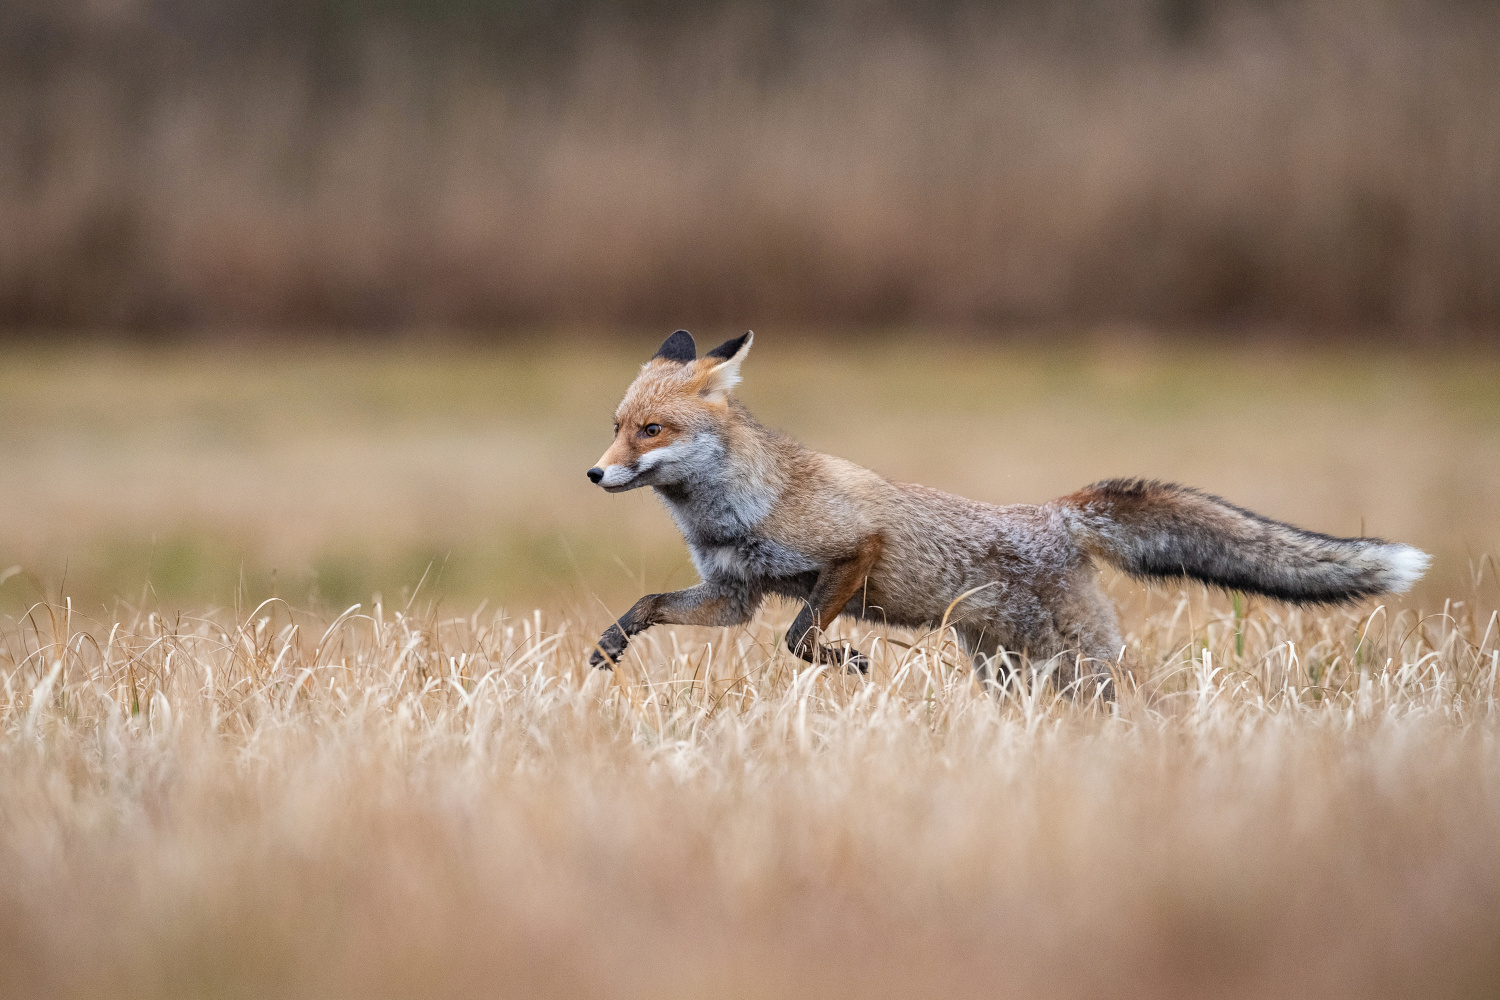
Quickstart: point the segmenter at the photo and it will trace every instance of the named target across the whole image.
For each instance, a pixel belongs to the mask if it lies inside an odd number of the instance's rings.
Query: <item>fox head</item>
[[[644,366],[615,412],[615,438],[596,466],[588,471],[589,480],[614,493],[645,486],[668,486],[682,481],[723,449],[718,431],[730,418],[729,393],[740,380],[739,368],[753,341],[753,331],[732,339],[698,359],[694,340],[687,331],[680,330],[672,334]]]

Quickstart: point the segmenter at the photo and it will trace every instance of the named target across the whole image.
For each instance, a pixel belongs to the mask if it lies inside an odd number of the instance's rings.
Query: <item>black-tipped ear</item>
[[[696,359],[696,345],[693,338],[687,330],[678,330],[671,335],[661,346],[653,359],[662,359],[684,363],[693,363]]]
[[[728,341],[709,352],[705,357],[717,358],[723,360],[731,359],[738,353],[752,335],[751,331],[739,337]]]

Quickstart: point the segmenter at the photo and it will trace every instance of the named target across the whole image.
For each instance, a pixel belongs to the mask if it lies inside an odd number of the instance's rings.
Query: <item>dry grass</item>
[[[1117,706],[1071,702],[1044,686],[983,695],[942,636],[850,632],[875,655],[868,681],[809,669],[777,647],[787,608],[736,631],[657,630],[642,637],[614,676],[585,669],[586,640],[600,623],[487,614],[451,618],[421,606],[356,608],[332,621],[272,602],[241,617],[174,618],[130,612],[93,623],[61,606],[0,624],[0,989],[15,996],[1205,996],[1493,996],[1500,987],[1500,761],[1495,705],[1500,640],[1492,585],[1425,615],[1410,607],[1317,613],[1256,608],[1243,618],[1197,594],[1160,593],[1126,615],[1134,674]]]
[[[1500,18],[1489,3],[1339,0],[1275,3],[1079,3],[1061,26],[1002,11],[932,33],[857,15],[793,32],[769,30],[750,4],[658,32],[587,30],[543,72],[523,72],[479,42],[434,47],[400,33],[260,44],[194,45],[194,19],[175,31],[170,7],[126,2],[43,4],[0,29],[0,242],[0,322],[11,326],[449,323],[787,321],[1067,322],[1103,317],[1161,322],[1271,321],[1426,331],[1493,327],[1500,316],[1500,74]],[[1154,26],[1166,6],[1207,12],[1193,39],[1166,40]]]

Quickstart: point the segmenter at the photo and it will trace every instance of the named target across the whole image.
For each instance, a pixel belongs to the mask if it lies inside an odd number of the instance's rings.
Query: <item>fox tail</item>
[[[1309,531],[1261,516],[1196,489],[1156,481],[1117,479],[1097,483],[1059,500],[1073,538],[1086,551],[1131,576],[1149,579],[1187,578],[1222,588],[1259,594],[1296,604],[1336,604],[1388,592],[1404,592],[1425,573],[1431,557],[1414,547],[1370,537],[1340,538]]]

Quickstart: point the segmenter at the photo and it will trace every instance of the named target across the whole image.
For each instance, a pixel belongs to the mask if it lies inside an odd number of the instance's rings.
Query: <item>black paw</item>
[[[591,667],[602,669],[612,669],[619,659],[628,643],[628,641],[618,626],[612,626],[599,640],[588,661]]]
[[[870,666],[868,658],[860,652],[850,647],[835,648],[831,647],[824,647],[824,653],[831,663],[844,666],[846,671],[851,673],[868,674]]]

